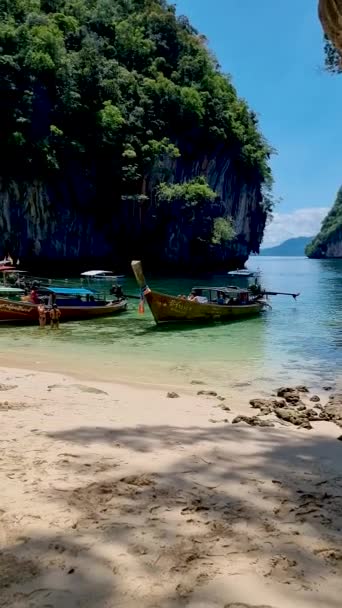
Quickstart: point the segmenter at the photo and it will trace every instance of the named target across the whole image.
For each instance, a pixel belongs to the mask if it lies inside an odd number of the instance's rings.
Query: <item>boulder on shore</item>
[[[296,426],[300,426],[305,425],[308,421],[307,412],[300,412],[293,408],[275,408],[274,412],[277,416],[279,418]]]
[[[278,389],[277,390],[277,396],[280,397],[284,397],[285,394],[298,394],[298,389],[291,387],[282,387]]]
[[[322,413],[325,413],[329,419],[333,421],[340,426],[342,425],[342,393],[337,393],[330,396],[327,403],[323,409]]]
[[[238,423],[243,422],[251,426],[268,427],[274,427],[274,423],[273,422],[269,420],[265,420],[261,419],[257,416],[248,416],[242,415],[235,417],[232,421],[233,425]]]
[[[255,398],[257,399],[251,399],[249,403],[252,407],[253,408],[257,409],[270,408],[270,411],[272,411],[274,407],[285,407],[287,402],[283,399],[261,399]]]
[[[307,386],[303,385],[298,385],[296,388],[297,391],[300,392],[305,393],[309,393],[309,390]]]
[[[291,387],[282,387],[277,390],[277,398],[268,398],[270,399],[259,398],[251,399],[249,403],[252,408],[260,410],[256,416],[238,416],[232,421],[233,423],[244,422],[252,426],[273,426],[273,422],[269,420],[260,420],[260,416],[266,416],[270,414],[275,414],[278,419],[284,423],[292,424],[298,428],[312,429],[311,422],[322,421],[330,421],[342,428],[342,392],[331,394],[326,405],[322,405],[319,395],[312,395],[309,399],[312,404],[311,408],[301,400],[301,393],[309,393],[307,387],[303,385],[295,388]]]
[[[286,400],[286,402],[293,404],[296,404],[301,402],[300,395],[300,393],[298,389],[290,387],[282,387],[278,389],[277,390],[277,396],[282,398]]]

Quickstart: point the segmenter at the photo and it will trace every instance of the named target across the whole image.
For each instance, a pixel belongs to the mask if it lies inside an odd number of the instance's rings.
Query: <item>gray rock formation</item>
[[[233,162],[226,153],[217,151],[212,157],[200,159],[187,165],[178,160],[174,168],[173,180],[184,181],[203,174],[218,195],[218,202],[205,212],[191,218],[186,217],[176,208],[172,209],[168,218],[161,217],[152,194],[153,184],[147,184],[147,200],[122,200],[116,196],[114,185],[109,181],[98,186],[90,177],[76,171],[65,174],[62,180],[38,181],[0,181],[0,249],[4,255],[8,250],[13,255],[32,267],[53,261],[66,264],[67,268],[91,265],[106,262],[121,268],[128,266],[130,260],[135,257],[145,259],[150,269],[167,268],[178,269],[229,268],[243,265],[251,252],[258,252],[266,221],[266,214],[263,208],[259,181],[237,176]],[[198,224],[209,219],[216,214],[232,218],[236,235],[234,239],[219,247],[197,238]]]

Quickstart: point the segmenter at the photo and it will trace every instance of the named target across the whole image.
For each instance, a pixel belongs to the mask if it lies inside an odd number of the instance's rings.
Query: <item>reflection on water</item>
[[[128,313],[116,317],[62,325],[59,332],[42,331],[37,327],[0,327],[1,353],[12,362],[14,355],[19,364],[76,373],[84,372],[98,378],[188,384],[193,378],[214,383],[220,386],[257,380],[262,385],[283,383],[293,381],[310,381],[313,385],[333,381],[341,371],[342,351],[342,260],[328,261],[299,258],[251,258],[249,268],[260,268],[264,286],[271,290],[302,292],[298,301],[282,296],[271,298],[272,308],[256,318],[225,324],[156,327],[147,308],[143,316],[137,313],[138,301],[130,300]],[[152,279],[149,284],[159,290],[176,294],[189,292],[193,285],[200,282],[210,285],[227,284],[227,277],[222,275],[209,278],[178,279]],[[129,278],[123,288],[129,293],[138,293],[135,283]]]

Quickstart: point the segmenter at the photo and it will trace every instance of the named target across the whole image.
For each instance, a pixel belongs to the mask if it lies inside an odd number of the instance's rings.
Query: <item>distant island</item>
[[[313,237],[302,236],[302,237],[291,238],[276,246],[268,248],[260,248],[260,256],[304,256],[306,246],[311,242]]]

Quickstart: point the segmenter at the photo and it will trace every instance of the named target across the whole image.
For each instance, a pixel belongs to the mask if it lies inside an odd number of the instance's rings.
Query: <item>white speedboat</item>
[[[124,279],[125,275],[117,275],[112,272],[113,271],[99,270],[90,270],[85,272],[81,273],[81,277],[93,280],[112,280],[110,281],[120,280]]]
[[[227,272],[228,275],[232,277],[257,277],[260,273],[257,271],[253,271],[246,269],[239,269],[241,270],[236,270]]]

